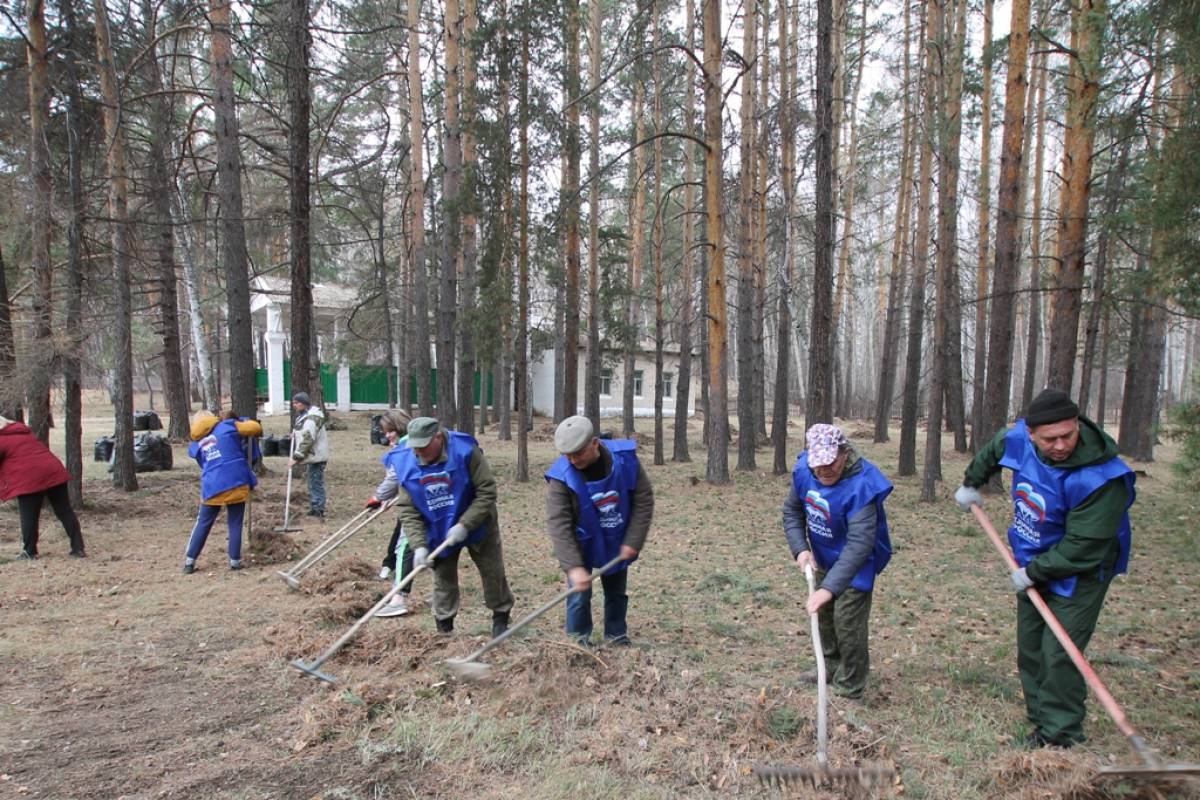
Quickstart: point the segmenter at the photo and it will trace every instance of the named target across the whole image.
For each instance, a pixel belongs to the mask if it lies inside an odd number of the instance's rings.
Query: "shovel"
[[[295,438],[294,433],[290,436],[288,472],[286,484],[284,519],[282,525],[274,528],[274,532],[280,532],[284,533],[301,531],[301,527],[290,526],[290,500],[294,467],[291,462],[295,451]]]
[[[277,571],[278,575],[283,579],[290,589],[300,590],[299,575],[311,567],[372,522],[395,503],[394,499],[386,502],[376,509],[365,508],[344,525],[321,542],[309,553],[287,571]]]
[[[297,659],[290,662],[291,666],[313,677],[328,683],[335,683],[335,677],[319,670],[320,666],[334,655],[357,634],[360,629],[381,609],[410,584],[417,574],[426,569],[445,549],[459,543],[448,538],[428,555],[426,563],[416,567],[402,580],[395,585],[368,611],[358,620],[337,640],[316,658],[309,662]]]
[[[1051,610],[1038,590],[1031,586],[1025,592],[1115,724],[1128,741],[1142,763],[1138,765],[1101,767],[1100,774],[1108,776],[1147,779],[1200,776],[1200,765],[1181,763],[1166,764],[1148,745],[1142,737],[1128,721],[1120,707]],[[978,504],[971,504],[972,512],[994,546],[1005,561],[1010,571],[1018,570],[1018,565],[984,510]]]
[[[492,669],[491,665],[478,662],[478,658],[498,646],[518,631],[525,627],[563,601],[570,595],[581,590],[575,585],[566,589],[464,659],[449,659],[443,663],[461,680],[480,680],[488,677]],[[623,559],[618,555],[606,564],[591,571],[591,579],[594,580],[618,564]]]
[[[832,767],[828,765],[827,703],[826,667],[820,635],[818,614],[813,612],[810,616],[811,635],[817,667],[817,686],[818,702],[816,767],[754,767],[754,773],[762,783],[777,785],[793,782],[803,783],[815,788],[826,786],[840,787],[852,793],[881,786],[891,781],[895,775],[894,768],[878,765],[864,765],[846,768]],[[811,562],[805,564],[804,570],[808,588],[808,597],[812,596],[815,590],[815,576]]]

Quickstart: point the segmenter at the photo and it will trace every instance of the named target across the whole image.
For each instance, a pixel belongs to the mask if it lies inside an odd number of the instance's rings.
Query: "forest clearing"
[[[66,559],[66,541],[52,518],[43,520],[42,559],[32,563],[13,560],[19,547],[13,503],[0,507],[0,730],[0,795],[17,798],[512,798],[834,797],[840,795],[760,786],[751,767],[812,763],[814,687],[800,678],[813,667],[801,574],[790,561],[779,518],[788,478],[740,471],[728,487],[703,483],[700,462],[647,467],[658,499],[650,540],[630,575],[632,647],[585,652],[568,643],[558,608],[484,659],[496,666],[494,681],[474,685],[456,682],[441,662],[472,651],[488,637],[487,616],[470,566],[463,566],[464,610],[455,636],[438,637],[424,601],[431,582],[418,574],[414,615],[375,620],[326,667],[339,681],[327,686],[287,666],[292,658],[312,658],[388,588],[374,576],[392,523],[374,525],[304,574],[302,592],[290,592],[276,574],[357,512],[380,478],[382,448],[369,446],[367,415],[351,414],[332,436],[327,522],[306,521],[287,547],[265,532],[282,521],[284,477],[273,458],[252,506],[253,531],[271,552],[250,551],[247,570],[229,572],[224,561],[224,520],[219,522],[194,576],[178,572],[194,510],[198,469],[177,450],[175,471],[144,473],[141,490],[127,495],[108,486],[103,464],[87,463],[83,519],[89,558]],[[869,426],[847,421],[845,430],[897,485],[887,504],[896,556],[877,584],[872,626],[873,673],[864,701],[832,699],[829,752],[834,763],[879,762],[895,766],[899,778],[880,796],[918,798],[1154,797],[1081,788],[1099,765],[1134,760],[1124,739],[1089,697],[1086,743],[1072,750],[1026,751],[1013,641],[1013,594],[1005,570],[978,528],[944,490],[933,504],[919,502],[919,481],[895,477],[896,446],[869,444]],[[1170,445],[1161,461],[1139,464],[1132,568],[1114,586],[1088,653],[1094,666],[1149,742],[1169,761],[1200,760],[1200,615],[1193,598],[1200,574],[1194,527],[1200,505],[1172,482]],[[545,532],[544,481],[514,482],[515,447],[486,432],[479,437],[498,475],[503,546],[520,617],[557,592],[563,583]],[[531,435],[532,470],[539,475],[553,458],[552,423],[538,418]],[[1005,497],[988,497],[987,509],[999,525],[1010,505]],[[87,436],[111,430],[111,418],[86,416]],[[788,443],[793,457],[804,441],[794,424]],[[947,454],[946,470],[957,473],[966,460]],[[267,432],[285,432],[285,422],[268,420]]]

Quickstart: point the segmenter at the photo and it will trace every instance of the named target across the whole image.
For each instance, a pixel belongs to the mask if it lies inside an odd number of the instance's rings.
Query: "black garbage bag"
[[[279,456],[279,437],[272,434],[268,434],[260,439],[260,446],[261,452],[264,457],[271,456]]]
[[[104,436],[95,441],[94,450],[94,461],[99,462],[106,463],[110,461],[114,450],[114,441],[112,437]]]
[[[172,470],[173,464],[173,454],[170,444],[164,437],[144,431],[134,437],[134,459],[135,473]]]
[[[155,411],[134,411],[133,430],[138,431],[162,430],[163,426],[161,420]]]

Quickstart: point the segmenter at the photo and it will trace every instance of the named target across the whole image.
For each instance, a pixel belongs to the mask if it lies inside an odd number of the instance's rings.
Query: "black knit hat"
[[[1026,425],[1031,428],[1078,417],[1080,412],[1078,406],[1072,401],[1067,393],[1059,389],[1046,388],[1031,401],[1025,416]]]

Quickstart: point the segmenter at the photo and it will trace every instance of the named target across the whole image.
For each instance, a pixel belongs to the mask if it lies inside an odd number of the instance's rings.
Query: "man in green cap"
[[[1077,405],[1060,389],[1046,389],[1032,401],[1025,416],[1011,428],[1000,432],[971,461],[955,499],[965,511],[983,503],[979,488],[1003,467],[1012,470],[1013,523],[1007,535],[1019,568],[1010,576],[1018,593],[1018,664],[1029,720],[1034,726],[1025,743],[1031,747],[1070,747],[1085,740],[1082,729],[1087,688],[1085,681],[1024,592],[1035,585],[1081,652],[1088,645],[1113,576],[1127,570],[1131,544],[1131,530],[1127,511],[1135,497],[1133,472],[1117,455],[1117,444],[1096,424],[1080,414]]]
[[[459,608],[458,559],[465,547],[479,571],[486,605],[492,612],[492,636],[497,636],[508,628],[514,598],[506,578],[498,520],[496,483],[489,465],[476,440],[467,434],[443,429],[435,418],[419,417],[407,424],[408,448],[389,453],[389,466],[395,471],[397,482],[397,503],[401,524],[413,547],[413,567],[429,565],[434,575],[433,611],[439,632],[452,633]],[[430,552],[446,542],[451,544],[432,563],[428,564]]]

